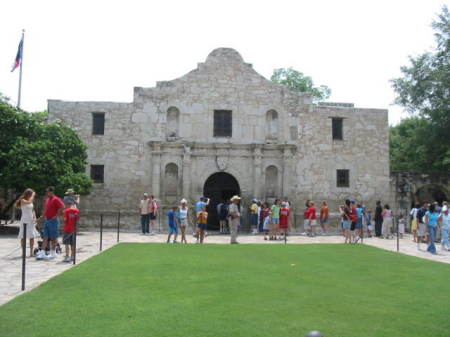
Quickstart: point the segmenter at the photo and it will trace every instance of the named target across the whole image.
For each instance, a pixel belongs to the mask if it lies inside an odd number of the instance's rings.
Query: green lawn
[[[310,330],[319,329],[328,337],[448,337],[450,326],[450,307],[447,296],[450,277],[450,266],[360,245],[214,245],[120,244],[54,278],[37,288],[0,307],[0,333],[1,337],[14,336],[70,336],[141,337],[145,336],[190,337],[247,337],[256,336],[279,337],[302,337]]]

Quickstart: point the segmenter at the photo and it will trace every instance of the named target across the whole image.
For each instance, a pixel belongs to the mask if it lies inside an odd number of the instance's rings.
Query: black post
[[[100,245],[99,250],[102,251],[102,240],[103,224],[103,214],[101,214],[100,217]]]
[[[397,235],[397,252],[399,252],[399,222],[397,217],[396,221],[397,219],[396,223],[397,223],[396,227]]]
[[[22,252],[22,285],[21,290],[24,291],[25,289],[25,274],[26,256],[26,249],[27,229],[27,225],[25,222],[23,225],[23,236],[22,241],[23,239]]]
[[[119,242],[120,236],[120,225],[121,213],[119,209],[118,216],[117,231],[117,242]]]
[[[76,242],[77,232],[77,228],[78,218],[75,222],[74,229],[73,238],[72,236],[73,256],[73,265],[77,264],[76,263],[76,248],[77,250]]]

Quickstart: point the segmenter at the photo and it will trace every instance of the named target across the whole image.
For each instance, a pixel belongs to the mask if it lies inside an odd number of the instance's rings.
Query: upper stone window
[[[214,129],[213,136],[216,137],[232,137],[232,111],[230,110],[214,110]]]
[[[276,111],[272,109],[272,110],[267,111],[266,116],[266,139],[269,140],[277,140],[278,138],[278,131],[279,127],[278,122],[278,115],[277,111]]]
[[[93,125],[92,134],[95,135],[104,135],[105,115],[104,113],[92,113],[93,121]]]
[[[343,118],[333,117],[332,120],[332,139],[335,140],[343,140]]]

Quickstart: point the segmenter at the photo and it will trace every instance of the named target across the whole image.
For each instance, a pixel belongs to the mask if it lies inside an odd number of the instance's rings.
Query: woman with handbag
[[[21,239],[21,243],[22,247],[27,244],[24,241],[24,224],[26,224],[26,236],[29,240],[30,248],[30,257],[34,255],[33,249],[34,243],[35,238],[39,237],[39,233],[37,231],[35,227],[36,217],[34,210],[33,204],[35,193],[32,189],[26,189],[16,202],[16,208],[20,208],[22,212],[21,215],[20,228],[18,238]]]

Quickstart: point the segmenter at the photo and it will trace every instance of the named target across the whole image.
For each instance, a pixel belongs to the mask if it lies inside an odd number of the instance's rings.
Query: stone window
[[[265,177],[265,187],[266,189],[265,194],[266,198],[273,198],[278,196],[278,188],[279,184],[278,179],[278,168],[272,165],[266,168]]]
[[[214,110],[214,131],[213,136],[216,137],[232,137],[232,111],[230,110]]]
[[[93,125],[92,134],[95,135],[104,135],[105,115],[104,113],[92,113],[93,121]]]
[[[166,126],[166,136],[169,137],[178,137],[179,133],[179,115],[180,113],[178,108],[174,107],[170,107],[167,111]]]
[[[337,187],[348,187],[350,186],[349,175],[349,170],[347,169],[338,169],[337,172]]]
[[[166,165],[165,170],[164,182],[165,192],[166,197],[168,196],[172,196],[177,197],[178,193],[178,184],[179,186],[178,177],[178,167],[175,163],[170,163]]]
[[[332,120],[332,139],[335,140],[343,140],[343,118],[333,117]]]
[[[279,127],[278,122],[278,115],[277,111],[276,111],[272,109],[272,110],[267,111],[266,116],[266,139],[271,140],[277,140],[278,138],[278,131]]]
[[[104,165],[91,165],[90,176],[94,183],[104,183]]]

